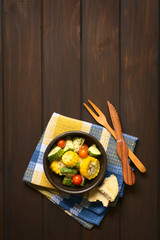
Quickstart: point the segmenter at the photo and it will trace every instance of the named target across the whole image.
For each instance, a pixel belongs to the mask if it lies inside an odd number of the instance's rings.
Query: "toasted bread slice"
[[[104,180],[101,186],[99,187],[98,188],[99,191],[111,202],[113,202],[115,199],[118,193],[119,188],[117,179],[115,175],[111,175],[110,177],[104,179]]]

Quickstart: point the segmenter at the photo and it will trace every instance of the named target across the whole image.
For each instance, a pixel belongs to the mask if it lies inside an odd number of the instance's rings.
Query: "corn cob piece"
[[[96,177],[98,174],[100,170],[100,164],[98,160],[99,159],[93,158],[95,157],[88,156],[88,157],[84,159],[80,165],[80,172],[82,176],[90,180]]]
[[[54,173],[55,172],[57,174],[62,175],[62,173],[60,171],[61,168],[66,166],[65,165],[62,161],[63,160],[56,160],[52,162],[50,166],[50,167]]]
[[[68,167],[72,167],[76,166],[77,162],[78,164],[79,158],[78,154],[72,151],[67,151],[67,152],[63,154],[62,159],[63,163]]]

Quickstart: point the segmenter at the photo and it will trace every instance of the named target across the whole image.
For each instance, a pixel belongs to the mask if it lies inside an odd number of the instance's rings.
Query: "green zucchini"
[[[98,149],[94,143],[92,146],[88,148],[88,154],[93,157],[97,157],[101,155],[101,153]]]
[[[80,167],[80,162],[81,164],[80,160],[76,165],[75,167],[78,168]]]
[[[74,185],[71,178],[65,177],[64,178],[62,182],[63,185],[74,187]]]
[[[75,175],[77,174],[78,170],[75,168],[62,167],[60,170],[60,172],[64,175],[69,178],[71,178]]]
[[[61,173],[72,173],[77,174],[78,170],[74,168],[62,167],[60,170]]]
[[[73,147],[75,152],[79,152],[79,151],[81,148],[85,140],[84,138],[76,137],[73,139]]]
[[[79,159],[79,160],[75,167],[79,169],[80,167],[80,165],[83,160],[80,156]]]
[[[67,151],[73,151],[74,150],[73,145],[73,144],[72,140],[68,138],[67,140],[66,138],[66,144],[64,148],[63,149],[64,153]]]
[[[47,157],[47,159],[51,162],[60,158],[63,154],[63,149],[58,146],[55,146],[49,153]]]
[[[82,184],[81,182],[80,186],[85,186],[86,182],[86,180],[81,174],[82,180]]]

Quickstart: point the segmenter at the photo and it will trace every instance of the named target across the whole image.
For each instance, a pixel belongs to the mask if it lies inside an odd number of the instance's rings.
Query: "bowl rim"
[[[99,184],[103,179],[105,175],[107,167],[107,159],[106,153],[104,148],[101,143],[97,138],[90,134],[86,132],[82,131],[76,131],[72,130],[74,131],[69,131],[62,133],[58,135],[53,139],[52,140],[48,145],[45,150],[43,157],[43,166],[45,174],[48,180],[54,187],[62,192],[64,192],[70,194],[81,194],[89,191]],[[58,139],[66,137],[68,135],[76,135],[74,134],[81,135],[86,135],[90,138],[96,143],[97,143],[98,147],[100,147],[103,155],[103,161],[105,161],[106,163],[103,168],[101,174],[95,183],[87,188],[88,189],[77,189],[71,188],[71,190],[64,189],[60,186],[56,184],[50,176],[47,169],[47,163],[46,165],[47,157],[48,153],[53,145],[58,141]]]

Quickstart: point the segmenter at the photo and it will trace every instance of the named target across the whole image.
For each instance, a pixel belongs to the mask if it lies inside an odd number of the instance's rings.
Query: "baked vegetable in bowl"
[[[68,193],[75,194],[79,194],[88,191],[100,183],[103,179],[106,171],[107,163],[107,159],[105,151],[103,147],[99,141],[93,136],[87,133],[80,131],[73,131],[69,132],[66,132],[54,138],[48,146],[45,152],[43,160],[44,170],[47,177],[50,182],[54,186],[59,190]]]

